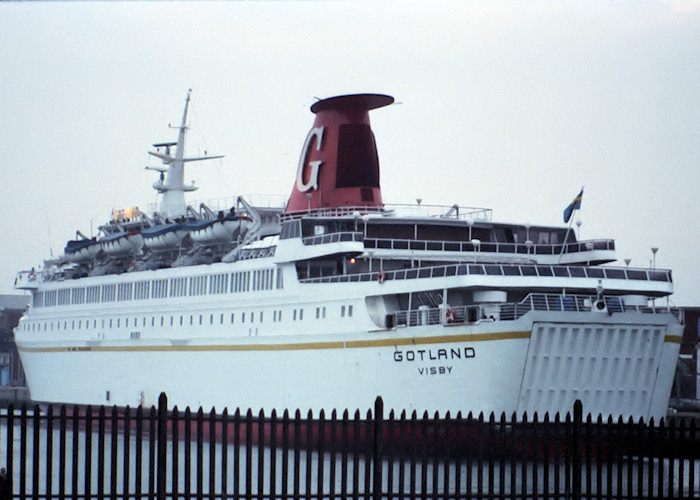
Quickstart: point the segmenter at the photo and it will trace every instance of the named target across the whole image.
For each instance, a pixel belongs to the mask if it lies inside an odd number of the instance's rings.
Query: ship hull
[[[371,408],[377,396],[383,397],[385,410],[450,413],[528,415],[571,411],[574,401],[580,398],[586,413],[658,420],[665,415],[683,328],[671,315],[654,315],[652,325],[647,314],[636,313],[613,315],[537,311],[513,321],[485,321],[477,324],[417,326],[348,334],[273,335],[245,337],[207,336],[206,330],[192,329],[190,338],[175,341],[138,338],[127,340],[92,339],[67,342],[45,342],[16,338],[34,401],[130,406],[156,404],[160,392],[166,392],[170,407],[241,408],[314,411]]]

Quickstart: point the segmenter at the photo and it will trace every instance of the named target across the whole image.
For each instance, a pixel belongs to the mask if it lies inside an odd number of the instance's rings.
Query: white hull
[[[516,321],[484,322],[476,325],[415,327],[342,335],[312,334],[291,339],[284,335],[232,338],[216,327],[207,332],[187,328],[180,339],[97,340],[67,343],[18,341],[33,400],[126,405],[155,404],[161,391],[167,393],[170,405],[211,408],[246,408],[323,410],[369,408],[377,396],[383,396],[386,409],[451,412],[539,414],[570,411],[575,400],[580,398],[587,413],[659,420],[665,415],[680,343],[681,327],[671,321],[653,326],[636,324],[643,317],[622,318],[591,324],[591,313],[532,313]]]

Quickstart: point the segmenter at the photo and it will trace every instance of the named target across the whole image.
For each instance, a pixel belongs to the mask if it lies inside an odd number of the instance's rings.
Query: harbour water
[[[248,445],[233,446],[223,442],[168,440],[166,448],[166,489],[169,498],[186,497],[190,494],[214,495],[218,498],[234,498],[252,495],[267,498],[283,498],[294,495],[300,498],[372,497],[375,492],[374,481],[380,481],[380,498],[403,498],[418,494],[431,498],[451,498],[489,495],[493,498],[556,498],[569,496],[572,487],[571,464],[563,462],[546,464],[541,460],[476,460],[472,457],[453,456],[438,458],[392,456],[378,459],[361,454]],[[157,491],[156,473],[157,443],[147,436],[140,440],[132,431],[128,437],[122,432],[104,434],[66,431],[64,437],[54,431],[48,439],[46,424],[40,426],[36,438],[33,430],[15,422],[13,430],[12,457],[13,494],[22,496],[34,494],[56,496],[69,493],[89,497],[113,494],[120,498]],[[582,463],[580,482],[582,497],[615,498],[697,498],[700,493],[700,460],[620,457],[617,461],[595,461]],[[0,465],[8,467],[7,427],[4,422],[0,429]],[[377,471],[374,463],[382,465]]]

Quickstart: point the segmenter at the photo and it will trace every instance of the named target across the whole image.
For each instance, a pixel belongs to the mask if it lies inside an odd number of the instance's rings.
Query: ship
[[[153,405],[164,392],[171,407],[321,411],[370,408],[379,395],[386,410],[518,416],[566,414],[579,399],[586,414],[607,418],[662,419],[666,414],[682,336],[683,311],[670,305],[673,284],[671,270],[617,266],[614,239],[578,240],[571,226],[527,225],[494,220],[491,209],[422,203],[395,205],[383,203],[377,146],[368,115],[395,102],[385,94],[340,95],[315,101],[310,108],[315,120],[305,139],[286,204],[264,206],[238,196],[229,208],[187,204],[184,195],[197,187],[183,182],[185,165],[217,156],[186,157],[185,140],[190,96],[188,92],[177,141],[154,144],[160,178],[152,185],[162,198],[150,214],[136,208],[115,210],[94,238],[77,231],[61,256],[18,274],[14,287],[31,292],[31,302],[14,333],[33,401],[120,406]]]

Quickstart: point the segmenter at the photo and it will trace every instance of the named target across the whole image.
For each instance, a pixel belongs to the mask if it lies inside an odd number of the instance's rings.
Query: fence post
[[[373,464],[373,500],[380,500],[382,497],[382,465],[380,452],[382,441],[383,401],[380,395],[378,396],[375,401],[374,410],[374,423],[373,428],[374,432],[372,460]]]
[[[12,492],[10,483],[6,469],[4,467],[0,469],[0,500],[11,500],[12,496]]]
[[[165,500],[166,496],[166,482],[167,460],[167,395],[163,392],[159,395],[158,406],[157,449],[157,477],[156,488],[158,500]]]
[[[3,494],[7,493],[6,498],[11,498],[13,491],[13,469],[14,447],[14,414],[15,410],[14,406],[11,402],[7,409],[7,427],[6,442],[7,446],[6,453],[6,468],[4,481],[0,480],[0,486],[2,486],[2,490],[0,490]]]
[[[572,495],[573,500],[580,500],[581,496],[581,465],[582,445],[581,441],[582,437],[582,401],[577,399],[574,404],[573,412],[572,447]]]

